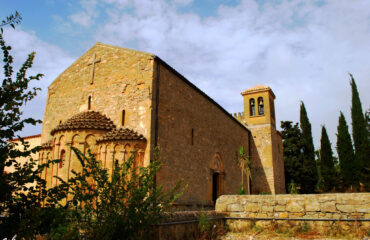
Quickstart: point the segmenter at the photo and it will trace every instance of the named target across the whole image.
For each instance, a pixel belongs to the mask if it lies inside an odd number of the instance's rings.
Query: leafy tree
[[[359,173],[360,181],[364,185],[367,190],[370,190],[370,148],[369,144],[367,127],[364,116],[361,102],[355,81],[352,75],[350,74],[351,81],[350,82],[352,90],[352,105],[351,109],[352,123],[352,134],[354,143],[355,153],[355,160],[357,168],[355,172]]]
[[[329,139],[327,133],[325,126],[322,126],[321,138],[320,159],[320,170],[322,181],[322,187],[325,192],[332,190],[335,186],[336,178],[336,174],[334,166],[334,162],[333,153],[331,148],[331,144]]]
[[[344,116],[342,112],[340,112],[339,121],[337,129],[337,142],[336,147],[339,159],[339,164],[340,168],[341,178],[343,182],[343,187],[346,188],[358,185],[357,173],[353,171],[358,168],[355,165],[355,156],[351,139],[349,132],[347,123]]]
[[[65,198],[68,194],[69,197],[61,207],[69,210],[69,221],[60,222],[58,226],[49,237],[56,239],[63,238],[66,234],[72,239],[78,239],[81,232],[88,239],[147,239],[153,224],[157,223],[162,217],[165,210],[177,199],[183,194],[180,191],[180,181],[169,193],[164,193],[161,186],[156,186],[155,177],[156,173],[161,169],[161,164],[159,160],[159,149],[155,150],[153,161],[146,167],[139,167],[135,166],[135,153],[127,161],[120,164],[116,160],[114,166],[113,173],[109,174],[108,170],[104,168],[102,162],[95,159],[95,156],[89,153],[88,157],[84,156],[78,149],[72,148],[82,166],[82,171],[78,172],[72,170],[73,176],[68,181],[58,178],[62,183],[55,190],[55,199]]]
[[[300,125],[302,133],[301,140],[303,154],[302,165],[301,185],[302,193],[312,193],[315,191],[315,187],[318,180],[318,176],[315,159],[313,140],[312,136],[311,125],[309,120],[307,114],[304,103],[301,101],[300,112]]]
[[[303,159],[301,140],[301,131],[298,122],[293,126],[291,121],[283,121],[281,122],[283,145],[284,163],[285,173],[285,177],[286,189],[292,189],[292,187],[297,188],[301,185],[302,167],[302,157]],[[297,189],[293,190],[292,191],[297,194]]]
[[[18,12],[11,16],[1,22],[0,45],[3,57],[3,79],[0,88],[0,204],[0,215],[5,216],[0,223],[0,231],[3,237],[12,237],[16,234],[27,237],[27,233],[31,226],[23,224],[25,220],[33,217],[34,210],[40,206],[42,198],[46,196],[45,181],[39,177],[44,165],[37,168],[37,161],[29,157],[31,153],[35,153],[39,148],[30,149],[28,144],[19,137],[22,144],[17,147],[17,143],[8,141],[15,138],[17,132],[21,131],[26,124],[36,124],[42,122],[31,118],[22,118],[22,114],[21,107],[36,96],[39,88],[28,89],[29,83],[35,80],[40,80],[43,74],[37,74],[33,76],[27,76],[27,72],[32,66],[35,55],[35,51],[30,54],[22,66],[14,76],[13,62],[13,58],[10,53],[11,47],[6,44],[3,35],[3,27],[9,25],[14,28],[14,25],[19,23],[22,18]],[[20,157],[30,158],[26,163],[20,164],[15,160]],[[11,172],[6,170],[13,168]]]
[[[13,29],[15,28],[15,24],[19,24],[21,22],[22,18],[20,14],[16,11],[15,14],[11,14],[10,16],[6,17],[6,20],[2,20],[0,24],[0,29],[2,35],[3,33],[3,27],[10,25]]]

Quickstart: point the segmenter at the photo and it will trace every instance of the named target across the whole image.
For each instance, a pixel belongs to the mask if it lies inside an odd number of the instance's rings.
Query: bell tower
[[[270,193],[274,194],[281,193],[285,193],[285,184],[284,167],[283,154],[282,137],[281,133],[276,130],[275,109],[274,105],[275,95],[269,86],[256,85],[258,86],[245,90],[241,94],[244,100],[244,112],[241,119],[251,132],[251,147],[252,169],[252,177],[253,193]]]
[[[267,86],[258,85],[254,87],[246,90],[241,93],[244,99],[244,120],[248,126],[252,125],[269,124],[276,130],[275,115],[275,110],[274,105],[275,95],[271,89],[271,88]]]

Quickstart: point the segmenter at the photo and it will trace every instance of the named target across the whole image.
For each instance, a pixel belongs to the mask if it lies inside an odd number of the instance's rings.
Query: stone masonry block
[[[226,204],[218,203],[216,205],[215,211],[222,212],[226,211],[227,209],[227,205]]]
[[[234,212],[243,212],[243,208],[241,204],[231,204],[227,206],[227,211]]]
[[[245,207],[244,211],[249,212],[258,212],[259,210],[259,205],[255,203],[247,203],[249,204],[245,205]]]
[[[275,211],[281,212],[286,210],[286,206],[284,205],[276,205],[275,207]]]
[[[335,202],[333,201],[328,201],[326,202],[322,202],[320,205],[321,211],[324,212],[336,212],[337,210],[336,205],[335,207]]]
[[[337,204],[336,207],[340,212],[355,212],[355,207],[353,205]]]
[[[300,212],[305,211],[304,206],[300,203],[297,201],[289,201],[286,206],[286,211],[291,212]]]
[[[317,200],[307,201],[306,199],[305,203],[305,207],[306,211],[311,212],[320,211],[320,205],[318,201]]]

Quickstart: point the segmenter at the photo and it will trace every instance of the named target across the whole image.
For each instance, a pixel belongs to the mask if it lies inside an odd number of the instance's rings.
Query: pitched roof
[[[121,128],[117,129],[114,129],[111,131],[105,134],[101,137],[97,139],[97,143],[102,142],[110,141],[125,140],[133,140],[144,141],[146,140],[144,136],[131,129],[127,128]]]
[[[83,112],[76,115],[75,115],[63,123],[60,124],[50,132],[53,136],[56,132],[66,130],[72,130],[89,129],[104,130],[109,131],[115,128],[114,122],[105,116],[101,115],[99,112],[91,111],[86,111],[88,112]]]

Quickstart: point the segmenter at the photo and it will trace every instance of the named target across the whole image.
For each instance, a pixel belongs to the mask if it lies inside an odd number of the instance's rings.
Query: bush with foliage
[[[20,23],[22,19],[20,14],[17,12],[8,17],[0,23],[1,32],[0,35],[0,46],[2,51],[3,67],[3,77],[0,87],[0,216],[1,214],[0,229],[1,237],[11,238],[15,235],[29,239],[33,237],[40,228],[35,228],[40,211],[40,207],[47,195],[45,183],[40,177],[43,168],[50,163],[46,163],[38,167],[38,161],[30,157],[32,153],[36,153],[38,148],[31,148],[23,139],[16,135],[19,132],[24,128],[25,124],[30,124],[34,125],[42,122],[31,118],[23,118],[21,109],[24,105],[35,97],[40,88],[36,88],[29,89],[29,84],[33,81],[39,81],[43,75],[39,74],[32,76],[27,76],[27,72],[32,66],[35,55],[35,52],[30,53],[24,63],[14,75],[13,58],[11,54],[11,46],[7,45],[3,36],[3,27],[9,25],[14,28],[16,24]],[[16,160],[21,157],[29,159],[22,165]],[[8,141],[16,137],[20,138],[20,144]]]
[[[104,168],[102,162],[95,159],[92,153],[85,157],[77,148],[72,148],[82,166],[82,170],[78,172],[72,170],[73,175],[68,181],[58,178],[62,183],[55,188],[56,199],[66,198],[65,204],[60,204],[60,207],[69,211],[69,221],[61,222],[58,228],[63,234],[59,235],[67,235],[77,239],[81,233],[88,239],[146,239],[150,233],[151,226],[161,220],[164,212],[171,204],[182,195],[180,181],[169,193],[164,193],[161,186],[156,186],[155,177],[156,173],[161,169],[161,164],[159,160],[159,150],[157,147],[154,152],[154,158],[147,167],[139,167],[135,166],[135,153],[126,161],[122,163],[115,162],[113,171],[110,175],[108,169]]]

